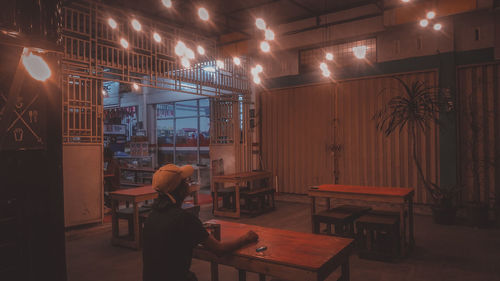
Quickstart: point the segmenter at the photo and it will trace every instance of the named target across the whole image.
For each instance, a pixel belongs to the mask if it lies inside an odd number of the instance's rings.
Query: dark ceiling
[[[179,26],[198,30],[209,36],[215,36],[235,32],[239,32],[247,35],[245,29],[254,26],[256,17],[264,18],[266,23],[271,26],[317,16],[333,12],[371,4],[377,5],[384,1],[370,0],[251,0],[208,0],[204,1],[186,0],[172,0],[173,7],[168,9],[162,5],[161,0],[103,0],[104,3],[115,6],[126,7],[133,10],[137,10],[166,22],[169,22]],[[197,15],[197,11],[198,7],[204,7],[209,11],[211,24],[207,24],[199,19]]]

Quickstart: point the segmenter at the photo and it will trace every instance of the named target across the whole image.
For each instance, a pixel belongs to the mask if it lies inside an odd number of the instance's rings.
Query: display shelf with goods
[[[149,155],[140,156],[120,155],[115,155],[115,159],[119,160],[120,168],[120,185],[133,187],[134,186],[141,186],[151,184],[152,180],[152,175],[155,170],[152,165],[152,157]]]

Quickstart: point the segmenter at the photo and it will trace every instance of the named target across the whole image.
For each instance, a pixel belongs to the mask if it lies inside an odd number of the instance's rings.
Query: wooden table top
[[[131,168],[127,167],[120,167],[120,170],[133,171],[151,172],[155,172],[156,170],[152,168],[146,167],[135,167]]]
[[[273,174],[272,173],[268,171],[253,171],[249,172],[242,172],[224,175],[214,176],[213,179],[217,181],[230,180],[234,180],[243,181],[262,178],[269,177]]]
[[[116,191],[115,191],[108,193],[112,196],[114,195],[123,196],[138,197],[136,196],[150,195],[157,194],[157,191],[151,186],[153,185],[145,185],[147,186],[143,186],[135,188],[124,189]],[[194,184],[195,185],[190,185],[190,192],[199,191],[200,189],[200,185]]]
[[[349,254],[353,245],[353,239],[304,233],[278,229],[236,223],[218,220],[210,220],[209,223],[216,223],[221,225],[221,241],[226,241],[235,239],[246,233],[249,229],[255,231],[259,236],[259,241],[235,251],[232,255],[236,255],[258,260],[310,270],[317,271],[328,263],[345,254]],[[256,252],[256,248],[267,245],[267,250],[260,252]]]
[[[313,196],[315,192],[321,192],[344,193],[352,194],[369,195],[388,196],[401,197],[405,197],[414,194],[414,188],[392,187],[365,186],[338,185],[329,184],[319,185],[318,189],[309,189],[309,195]]]

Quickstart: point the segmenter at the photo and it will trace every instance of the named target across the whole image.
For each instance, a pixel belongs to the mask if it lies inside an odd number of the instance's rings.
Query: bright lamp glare
[[[137,91],[138,89],[139,91],[139,86],[135,83],[133,83],[133,89]]]
[[[438,23],[433,26],[434,30],[436,30],[437,31],[442,29],[442,25],[439,23]]]
[[[217,60],[216,62],[217,68],[222,69],[224,69],[224,62],[220,60]]]
[[[427,19],[431,19],[435,18],[436,14],[434,11],[431,11],[426,14]]]
[[[324,71],[328,71],[328,67],[326,63],[322,62],[321,64],[320,62],[320,69]]]
[[[158,33],[154,32],[153,37],[156,42],[160,43],[161,41],[161,37]]]
[[[263,52],[269,52],[270,50],[270,46],[268,42],[267,41],[263,41],[260,43],[260,47]]]
[[[165,7],[170,8],[172,7],[172,3],[171,0],[162,0],[162,3]]]
[[[253,78],[254,83],[256,84],[260,84],[261,82],[261,80],[259,76],[255,75]]]
[[[420,26],[423,27],[427,27],[429,23],[430,22],[426,19],[422,19],[420,22]]]
[[[410,0],[402,0],[402,2],[408,3]]]
[[[186,51],[186,46],[182,41],[178,41],[177,45],[175,47],[175,53],[179,56],[184,56]]]
[[[354,54],[358,59],[362,59],[365,58],[367,50],[367,47],[363,45],[364,46],[361,46],[353,47],[352,50]]]
[[[265,32],[265,39],[268,40],[273,40],[275,39],[275,35],[273,31],[270,29],[266,29]]]
[[[323,69],[322,74],[324,77],[329,77],[331,74],[332,73],[328,70],[324,70]]]
[[[239,66],[241,63],[241,62],[240,58],[236,57],[234,57],[233,60],[234,64]]]
[[[184,57],[181,59],[181,63],[184,68],[189,68],[190,66],[190,62],[188,58]]]
[[[205,53],[205,49],[201,46],[197,46],[197,51],[200,55],[204,55]]]
[[[103,89],[102,91],[102,95],[105,96],[107,96],[107,92]]]
[[[33,54],[24,47],[22,58],[22,62],[24,66],[30,75],[36,80],[44,82],[51,76],[51,71],[47,63],[43,59],[42,57]]]
[[[263,72],[263,67],[259,64],[258,63],[255,67],[255,68],[258,74],[259,73]]]
[[[113,18],[109,18],[108,21],[109,26],[113,29],[115,29],[117,27],[117,23]]]
[[[266,25],[265,21],[261,18],[257,18],[256,21],[256,25],[258,29],[264,30],[266,29]]]
[[[133,30],[140,31],[141,31],[142,27],[140,23],[135,19],[134,18],[131,22],[132,26],[135,29]]]
[[[121,38],[120,40],[120,44],[124,47],[122,48],[128,48],[129,44],[128,41],[123,38]]]
[[[208,11],[204,8],[203,7],[198,9],[198,14],[201,20],[202,19],[203,21],[207,21],[209,20],[209,16]]]
[[[189,59],[193,59],[195,58],[195,54],[194,53],[190,48],[186,48],[185,52],[185,56]]]
[[[332,61],[334,57],[332,53],[326,53],[325,58],[326,56],[326,59],[331,61],[331,59]]]

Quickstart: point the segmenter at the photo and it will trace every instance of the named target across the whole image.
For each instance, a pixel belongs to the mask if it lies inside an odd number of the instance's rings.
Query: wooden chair
[[[212,211],[222,208],[227,209],[236,210],[236,196],[234,187],[224,187],[224,185],[220,183],[215,183],[212,181],[211,183],[212,201],[213,206]],[[211,160],[211,171],[212,177],[217,176],[224,175],[224,170],[223,159]],[[222,207],[219,207],[219,202],[216,202],[214,192],[217,191],[218,197],[222,197]]]
[[[326,233],[330,235],[334,235],[341,236],[350,237],[354,238],[355,234],[354,229],[354,221],[361,216],[366,213],[372,208],[368,207],[363,207],[351,205],[343,205],[338,207],[327,210],[313,215],[314,233],[319,234],[321,233],[320,228],[321,222],[327,225]],[[334,233],[332,233],[331,228],[332,224],[334,227]]]
[[[399,213],[395,212],[389,212],[374,211],[362,216],[356,221],[357,234],[356,232],[357,240],[358,254],[360,258],[388,261],[393,260],[399,257],[400,245],[400,220]]]
[[[133,235],[134,231],[133,218],[133,208],[131,207],[128,207],[120,209],[116,212],[118,219],[123,219],[127,220],[128,224],[128,236],[132,239],[134,239]],[[140,217],[145,214],[148,214],[151,210],[150,208],[146,207],[139,207],[139,217]]]

